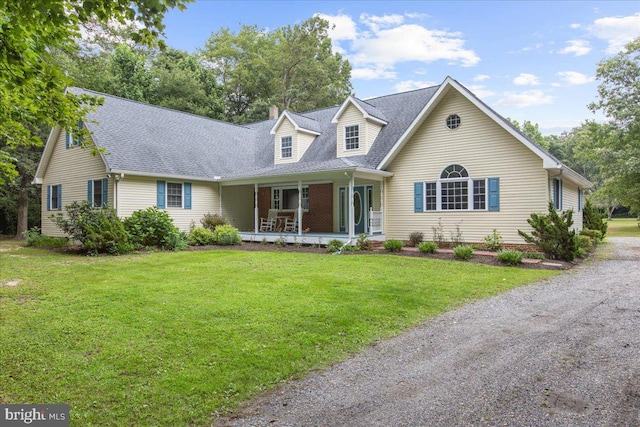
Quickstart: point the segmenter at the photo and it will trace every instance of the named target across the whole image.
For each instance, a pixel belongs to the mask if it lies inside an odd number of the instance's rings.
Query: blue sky
[[[603,120],[589,111],[586,105],[596,99],[598,82],[594,78],[598,61],[616,54],[628,42],[640,35],[640,3],[633,1],[460,1],[456,2],[390,1],[199,1],[189,4],[186,11],[173,10],[165,17],[167,45],[192,52],[203,46],[211,34],[226,26],[236,32],[243,23],[268,30],[299,23],[317,14],[336,25],[331,34],[335,49],[351,62],[353,91],[361,99],[438,84],[448,75],[459,81],[502,115],[520,121],[528,120],[539,124],[544,134],[559,133],[577,126],[586,119]]]

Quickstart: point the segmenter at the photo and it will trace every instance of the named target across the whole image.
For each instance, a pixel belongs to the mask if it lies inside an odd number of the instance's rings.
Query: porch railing
[[[369,230],[371,234],[376,233],[383,233],[383,218],[382,211],[375,211],[371,209],[369,212]]]

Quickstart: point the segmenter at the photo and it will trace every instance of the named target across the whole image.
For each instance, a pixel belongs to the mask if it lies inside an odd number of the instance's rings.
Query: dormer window
[[[283,159],[292,157],[292,136],[283,136],[285,137],[281,137],[281,158]]]
[[[345,150],[357,150],[360,148],[359,131],[359,125],[352,125],[350,126],[345,126]]]

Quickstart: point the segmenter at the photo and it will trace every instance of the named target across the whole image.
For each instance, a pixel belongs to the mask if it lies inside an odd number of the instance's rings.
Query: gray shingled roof
[[[386,122],[388,122],[388,120],[382,111],[378,108],[354,96],[353,98],[358,105],[368,114],[371,116]]]
[[[321,133],[314,140],[299,162],[274,166],[273,157],[273,135],[269,134],[276,121],[272,120],[240,126],[190,114],[77,88],[69,89],[76,94],[85,93],[104,97],[104,104],[95,112],[89,114],[87,126],[97,146],[105,149],[105,159],[108,169],[171,176],[197,177],[210,180],[215,177],[234,178],[335,170],[357,167],[375,169],[437,90],[437,86],[357,102],[371,115],[388,122],[382,129],[367,155],[337,159],[336,140],[336,125],[330,122],[340,106],[301,113],[288,112],[300,127]]]

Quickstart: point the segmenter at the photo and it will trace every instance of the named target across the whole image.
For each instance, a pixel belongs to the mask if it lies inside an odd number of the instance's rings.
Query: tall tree
[[[134,35],[134,39],[147,43],[154,42],[163,29],[162,20],[165,12],[172,7],[184,8],[184,4],[190,0],[97,0],[80,2],[69,0],[34,0],[30,1],[0,1],[0,137],[5,138],[8,146],[26,146],[42,144],[35,130],[40,124],[52,126],[59,124],[69,131],[73,130],[77,121],[86,115],[88,106],[96,105],[98,100],[64,95],[64,91],[70,81],[52,54],[55,49],[72,50],[80,36],[80,26],[91,21],[107,22],[113,20],[118,22],[137,21],[143,25]],[[0,154],[0,183],[16,177],[17,172],[5,149]]]
[[[601,81],[598,87],[599,100],[588,106],[594,112],[600,110],[611,119],[610,123],[601,130],[591,143],[583,146],[584,156],[596,161],[601,170],[608,178],[605,184],[610,194],[615,194],[622,204],[631,207],[632,211],[640,214],[640,37],[628,44],[622,52],[599,63],[595,76]]]
[[[342,102],[352,89],[350,81],[351,68],[349,62],[336,53],[332,53],[332,43],[327,32],[329,26],[328,22],[318,17],[314,17],[294,26],[288,26],[269,32],[253,26],[243,26],[236,35],[227,28],[213,34],[201,51],[202,56],[212,65],[225,96],[225,119],[236,122],[247,122],[267,118],[269,104],[273,103],[282,109],[301,111],[329,106]]]

